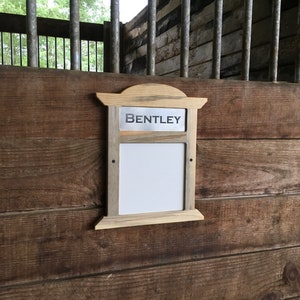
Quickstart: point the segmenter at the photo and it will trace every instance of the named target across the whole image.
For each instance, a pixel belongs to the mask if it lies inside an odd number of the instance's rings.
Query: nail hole
[[[192,160],[194,159],[190,158],[190,162],[194,161]]]
[[[115,163],[115,160],[112,160],[112,163]]]

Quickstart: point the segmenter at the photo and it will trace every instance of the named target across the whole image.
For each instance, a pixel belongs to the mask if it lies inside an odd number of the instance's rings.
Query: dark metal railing
[[[244,16],[243,35],[242,56],[242,58],[241,79],[244,80],[248,81],[249,80],[250,68],[250,62],[251,46],[252,24],[253,4],[253,0],[244,0]]]
[[[223,0],[215,0],[215,12],[214,25],[213,46],[213,53],[212,74],[212,78],[215,79],[220,79],[221,61],[221,55],[222,35],[222,30],[223,10]]]
[[[298,2],[297,25],[297,51],[295,67],[295,82],[300,82],[300,0]]]
[[[120,39],[119,0],[111,0],[111,12],[110,37],[105,39],[103,24],[79,23],[79,0],[70,0],[70,22],[66,21],[36,18],[35,0],[27,0],[27,17],[10,15],[11,20],[6,22],[8,15],[0,14],[1,64],[14,64],[34,66],[43,66],[42,62],[46,60],[46,67],[80,69],[90,71],[102,71],[103,55],[102,42],[110,43],[110,46],[105,45],[105,54],[109,59],[110,63],[105,63],[107,71],[120,73]],[[220,80],[222,51],[223,0],[215,0],[215,13],[213,39],[212,68],[211,77]],[[244,0],[244,14],[241,79],[249,81],[250,68],[253,0]],[[277,81],[279,46],[281,0],[272,0],[272,34],[270,51],[269,76],[270,81]],[[181,0],[181,43],[180,66],[180,76],[188,78],[189,60],[190,0]],[[155,75],[156,35],[156,14],[157,0],[148,0],[148,7],[147,69],[147,75]],[[298,17],[297,52],[295,74],[295,81],[300,83],[300,0],[299,1]],[[9,40],[9,49],[4,49],[4,39]],[[54,59],[54,63],[50,63],[50,54]],[[10,54],[10,62],[5,58]],[[27,29],[24,33],[24,21]],[[45,38],[47,42],[40,43]],[[44,50],[41,45],[46,45]],[[13,20],[19,19],[17,23]],[[47,58],[42,59],[43,55]],[[27,42],[24,41],[27,36]]]
[[[23,66],[35,66],[43,68],[71,69],[71,47],[70,22],[65,20],[59,20],[43,18],[36,18],[37,22],[37,41],[28,37],[26,26],[26,16],[0,13],[0,64],[4,65]],[[79,22],[80,31],[79,50],[77,49],[79,69],[84,71],[103,72],[103,62],[104,58],[103,47],[105,37],[103,24],[98,24]],[[30,45],[36,45],[36,49],[35,58],[29,52],[35,51],[31,49]]]
[[[269,80],[272,81],[276,82],[277,81],[278,69],[278,57],[279,49],[280,27],[280,20],[281,4],[281,0],[273,0],[272,7],[272,33],[270,57],[269,76]]]
[[[189,45],[190,23],[190,0],[182,0],[181,5],[182,5],[181,14],[181,40],[180,71],[180,76],[183,77],[188,77],[189,61]]]
[[[119,0],[111,0],[111,71],[114,73],[119,73],[120,71],[120,23],[119,18],[120,20],[119,13]]]
[[[80,55],[81,51],[80,46],[80,31],[79,10],[79,0],[70,0],[70,31],[71,53],[71,69],[74,70],[80,70]]]
[[[36,7],[36,1],[27,0],[26,3],[26,28],[27,36],[28,62],[28,66],[35,67],[39,66],[38,65],[38,41],[37,28]]]
[[[147,49],[147,75],[155,75],[155,62],[156,44],[155,42],[156,38],[156,9],[157,3],[156,5],[156,0],[149,0],[148,3],[148,20],[147,18],[148,24],[148,28]]]

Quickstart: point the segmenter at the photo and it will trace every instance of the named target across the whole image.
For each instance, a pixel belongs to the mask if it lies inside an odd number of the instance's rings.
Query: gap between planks
[[[104,216],[104,208],[100,206],[88,206],[90,207],[82,206],[79,207],[69,207],[59,208],[45,209],[41,209],[25,211],[18,211],[0,212],[0,217],[18,216],[27,215],[32,215],[46,213],[51,213],[69,211],[85,211],[98,209],[101,216]],[[286,194],[280,193],[275,194],[266,194],[244,195],[230,196],[218,197],[196,198],[195,201],[197,205],[203,201],[219,201],[226,200],[224,201],[245,200],[259,198],[274,198],[275,201],[279,197],[289,197],[296,196],[300,195],[300,193],[290,193]]]
[[[0,218],[2,217],[24,215],[32,215],[46,213],[51,213],[69,211],[82,211],[95,210],[95,209],[99,210],[100,213],[103,213],[103,208],[99,206],[91,206],[87,207],[85,206],[81,206],[79,207],[67,207],[61,208],[45,209],[41,209],[26,211],[17,211],[1,212],[0,214]]]
[[[300,244],[298,245],[288,246],[269,249],[265,249],[254,251],[241,253],[237,253],[218,256],[213,256],[206,258],[195,259],[191,259],[166,263],[155,264],[144,266],[139,266],[130,268],[118,269],[114,269],[113,271],[97,272],[88,274],[65,277],[57,279],[51,279],[31,281],[25,283],[6,285],[1,286],[0,289],[24,287],[34,285],[62,282],[72,280],[88,278],[98,276],[108,275],[108,277],[114,274],[120,274],[133,271],[146,270],[167,266],[174,266],[174,267],[186,264],[198,262],[203,261],[208,261],[233,257],[238,257],[251,255],[260,253],[277,252],[285,250],[300,248]]]

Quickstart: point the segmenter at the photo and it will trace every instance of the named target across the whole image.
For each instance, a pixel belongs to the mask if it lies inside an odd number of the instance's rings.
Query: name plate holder
[[[95,230],[145,225],[204,220],[204,216],[195,208],[195,181],[196,159],[197,125],[197,111],[207,102],[206,98],[187,97],[182,91],[168,85],[151,83],[137,85],[127,88],[121,94],[97,93],[97,97],[101,103],[108,107],[108,151],[107,214],[95,226]]]

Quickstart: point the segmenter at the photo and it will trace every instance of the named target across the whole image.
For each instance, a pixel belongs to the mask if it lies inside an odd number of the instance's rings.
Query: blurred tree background
[[[39,67],[44,68],[70,69],[70,40],[61,38],[39,36]],[[8,33],[3,32],[0,36],[2,46],[0,63],[9,65],[12,63],[17,66],[27,66],[27,43],[26,34]],[[110,17],[110,7],[105,0],[80,0],[80,21],[82,22],[102,24],[105,21],[109,21]],[[103,46],[102,42],[88,41],[81,41],[81,62],[83,71],[103,71]],[[37,6],[37,17],[54,19],[69,20],[69,0],[36,0]],[[22,15],[26,15],[26,0],[0,0],[0,12],[5,13]]]

